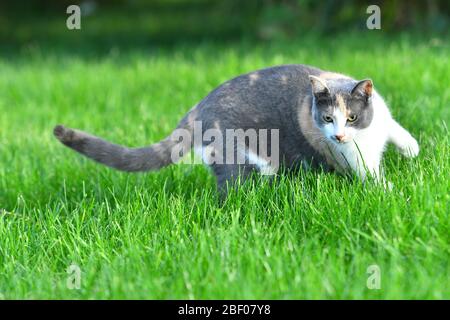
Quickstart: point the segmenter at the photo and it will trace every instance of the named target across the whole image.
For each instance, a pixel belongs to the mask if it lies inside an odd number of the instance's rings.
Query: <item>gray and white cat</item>
[[[392,142],[404,156],[413,157],[418,156],[419,148],[417,141],[393,119],[382,97],[374,90],[372,80],[358,81],[343,75],[304,65],[285,65],[263,69],[237,77],[224,83],[210,93],[186,114],[176,128],[186,131],[191,137],[194,133],[194,123],[201,122],[203,135],[211,128],[225,135],[228,129],[258,130],[263,129],[278,130],[279,140],[269,145],[269,151],[278,152],[282,167],[295,170],[298,166],[335,170],[341,173],[353,173],[365,180],[369,174],[377,181],[384,182],[380,166],[383,153],[388,142]],[[54,134],[65,145],[98,162],[123,171],[140,171],[157,170],[174,162],[173,149],[183,143],[176,130],[162,141],[144,148],[129,148],[113,144],[84,132],[59,125],[55,127]],[[184,149],[194,148],[200,153],[216,175],[219,189],[226,195],[228,183],[234,183],[238,179],[242,182],[254,172],[277,172],[269,158],[247,144],[233,147],[233,155],[245,154],[245,163],[207,161],[206,149],[210,156],[217,152],[225,155],[227,146],[211,148],[211,144],[193,139],[184,139]]]

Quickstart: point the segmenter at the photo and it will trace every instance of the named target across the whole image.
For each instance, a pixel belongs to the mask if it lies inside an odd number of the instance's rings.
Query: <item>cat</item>
[[[344,75],[305,65],[283,65],[263,69],[239,76],[226,82],[211,92],[184,116],[174,131],[166,139],[144,148],[128,148],[114,144],[84,132],[59,125],[54,128],[54,134],[63,144],[96,161],[119,170],[132,172],[139,171],[157,170],[178,161],[174,156],[173,150],[181,145],[180,157],[193,147],[214,172],[220,193],[226,196],[229,186],[241,183],[254,173],[275,174],[279,164],[260,152],[262,142],[250,147],[247,135],[240,145],[221,146],[219,137],[214,138],[215,144],[192,139],[196,123],[200,123],[202,135],[213,129],[224,135],[231,129],[253,130],[262,138],[261,130],[276,130],[276,139],[267,144],[272,156],[277,155],[282,167],[294,170],[302,167],[336,171],[343,174],[354,174],[364,181],[371,177],[374,181],[385,183],[381,165],[382,156],[388,142],[393,143],[405,157],[416,157],[419,152],[419,145],[412,135],[393,119],[385,102],[375,89],[372,81],[368,79],[358,81]],[[243,155],[244,162],[211,161],[212,157],[231,151],[233,156],[229,159],[235,160],[235,156]],[[179,129],[188,132],[180,139]]]

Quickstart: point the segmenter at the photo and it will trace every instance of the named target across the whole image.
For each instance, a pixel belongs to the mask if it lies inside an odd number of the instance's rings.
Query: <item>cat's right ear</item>
[[[311,83],[312,91],[313,93],[316,97],[330,94],[330,91],[325,82],[325,81],[318,77],[311,75],[309,75],[309,78]]]

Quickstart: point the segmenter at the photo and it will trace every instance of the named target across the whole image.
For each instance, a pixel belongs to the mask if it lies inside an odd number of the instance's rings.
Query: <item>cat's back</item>
[[[210,93],[204,100],[236,97],[237,98],[245,96],[254,98],[271,96],[278,96],[281,91],[285,94],[290,91],[295,92],[309,89],[310,88],[308,75],[318,75],[325,72],[315,67],[299,64],[290,64],[286,65],[275,66],[257,70],[238,76],[222,84]]]
[[[208,118],[222,119],[222,120],[240,117],[244,119],[249,119],[257,114],[261,118],[265,117],[273,119],[275,113],[287,107],[295,105],[301,96],[310,95],[310,83],[308,75],[318,75],[325,72],[315,67],[299,64],[290,64],[271,67],[258,70],[238,76],[222,84],[211,92],[197,106],[199,116],[204,120]]]

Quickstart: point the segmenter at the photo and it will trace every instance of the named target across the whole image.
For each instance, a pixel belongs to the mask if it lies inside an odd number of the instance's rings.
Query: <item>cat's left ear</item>
[[[329,95],[330,93],[330,91],[326,84],[324,80],[318,77],[311,75],[307,76],[309,77],[311,84],[312,91],[315,96]]]
[[[351,92],[351,95],[357,95],[369,98],[372,96],[373,90],[373,83],[371,79],[366,79],[358,82],[354,87]]]

